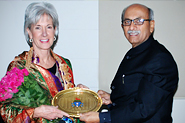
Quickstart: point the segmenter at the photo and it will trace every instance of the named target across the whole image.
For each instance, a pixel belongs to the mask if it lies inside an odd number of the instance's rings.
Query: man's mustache
[[[133,35],[131,34],[137,35],[135,34],[140,34],[141,31],[137,30],[131,30],[127,31],[127,33]]]

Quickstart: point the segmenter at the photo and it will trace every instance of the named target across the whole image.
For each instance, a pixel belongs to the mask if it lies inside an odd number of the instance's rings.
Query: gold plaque
[[[98,111],[100,108],[102,104],[102,100],[101,99],[96,92],[92,91],[93,90],[83,88],[75,87],[76,88],[66,89],[68,90],[63,90],[57,93],[54,97],[52,101],[52,105],[54,106],[58,106],[59,109],[67,113],[72,117],[80,117],[79,114],[81,113],[85,113],[91,111]]]

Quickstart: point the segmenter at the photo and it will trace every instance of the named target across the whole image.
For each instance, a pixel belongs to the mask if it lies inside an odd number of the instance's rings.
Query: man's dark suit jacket
[[[122,61],[111,85],[111,91],[112,89],[111,96],[112,106],[110,111],[111,121],[113,123],[172,123],[172,119],[171,115],[172,109],[173,97],[178,85],[178,73],[177,66],[172,56],[168,50],[162,45],[157,42],[159,41],[154,40],[152,34],[148,40],[144,42],[138,46],[129,50]]]

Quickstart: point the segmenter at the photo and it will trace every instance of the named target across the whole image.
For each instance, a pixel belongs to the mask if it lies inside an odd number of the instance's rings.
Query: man
[[[131,43],[132,47],[126,54],[120,65],[113,81],[112,80],[111,89],[112,91],[110,95],[104,91],[100,90],[98,92],[102,99],[104,104],[111,105],[110,111],[104,113],[92,112],[81,114],[80,120],[84,121],[87,123],[110,123],[108,122],[117,123],[172,123],[172,119],[171,115],[172,109],[173,97],[177,88],[178,82],[178,73],[177,66],[172,56],[168,50],[162,45],[158,41],[154,40],[153,35],[154,27],[155,23],[153,19],[153,11],[149,8],[143,5],[137,4],[133,4],[128,7],[123,11],[122,16],[122,27],[127,40]]]

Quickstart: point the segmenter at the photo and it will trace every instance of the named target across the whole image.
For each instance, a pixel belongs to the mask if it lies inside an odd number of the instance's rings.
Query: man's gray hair
[[[42,15],[45,14],[50,15],[53,21],[54,30],[56,28],[55,34],[56,38],[57,41],[58,37],[59,27],[58,15],[56,11],[56,10],[52,4],[44,2],[38,2],[40,3],[35,2],[37,3],[32,3],[29,5],[28,6],[25,12],[24,29],[24,33],[26,40],[30,47],[32,47],[32,43],[28,41],[30,40],[28,39],[30,39],[28,34],[26,30],[27,28],[31,29],[31,25],[34,24],[36,24],[39,20]]]
[[[144,5],[140,4],[138,4],[147,8],[148,8],[149,14],[149,18],[150,20],[154,20],[154,13],[152,9]],[[123,23],[125,12],[127,9],[127,8],[131,6],[131,5],[127,7],[123,10],[121,17],[121,22]],[[133,3],[132,5],[134,5]]]

